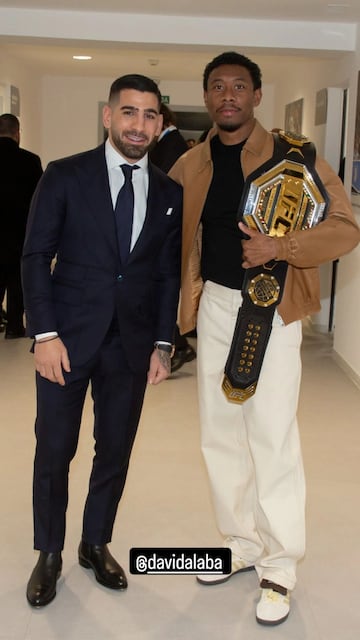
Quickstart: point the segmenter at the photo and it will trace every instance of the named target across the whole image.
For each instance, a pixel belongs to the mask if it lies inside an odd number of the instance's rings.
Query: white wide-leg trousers
[[[242,300],[241,292],[207,281],[200,300],[197,329],[198,337],[197,350],[198,380],[202,449],[209,476],[218,528],[224,537],[226,546],[231,546],[233,552],[255,565],[260,580],[264,578],[290,589],[294,588],[296,580],[296,564],[304,556],[305,539],[305,486],[301,450],[296,416],[301,374],[300,348],[302,336],[301,321],[285,326],[276,311],[273,324],[255,395],[242,404],[229,403],[222,389],[223,373],[232,338],[238,310]]]

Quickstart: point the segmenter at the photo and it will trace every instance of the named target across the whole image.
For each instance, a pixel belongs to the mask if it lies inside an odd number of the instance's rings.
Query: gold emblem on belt
[[[276,278],[272,275],[261,273],[250,280],[248,290],[249,295],[253,303],[254,304],[260,307],[267,307],[277,302],[280,291],[280,286]]]

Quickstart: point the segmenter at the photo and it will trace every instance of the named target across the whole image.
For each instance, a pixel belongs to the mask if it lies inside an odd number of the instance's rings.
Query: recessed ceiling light
[[[92,56],[84,55],[74,55],[73,58],[75,60],[91,60],[92,58]]]

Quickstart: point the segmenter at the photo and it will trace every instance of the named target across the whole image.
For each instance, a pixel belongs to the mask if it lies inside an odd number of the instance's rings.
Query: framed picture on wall
[[[20,116],[20,93],[18,88],[14,86],[11,85],[10,90],[10,100],[11,114],[12,114],[18,117]]]
[[[327,118],[327,95],[328,93],[326,88],[325,88],[318,91],[316,95],[315,118],[315,125],[319,125],[326,124]]]
[[[105,142],[108,136],[108,132],[105,128],[103,124],[103,110],[104,106],[108,104],[106,101],[103,101],[98,103],[98,144]]]
[[[290,131],[297,134],[301,134],[302,132],[303,103],[303,97],[285,106],[285,130]]]

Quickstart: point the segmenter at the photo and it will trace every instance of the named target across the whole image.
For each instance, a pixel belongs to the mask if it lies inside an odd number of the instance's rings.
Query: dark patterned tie
[[[132,181],[132,174],[133,170],[138,169],[138,165],[130,165],[125,164],[120,165],[125,178],[124,184],[120,190],[117,199],[115,209],[115,217],[117,230],[118,242],[121,260],[123,263],[127,260],[130,250],[132,232],[134,205],[134,193]]]

